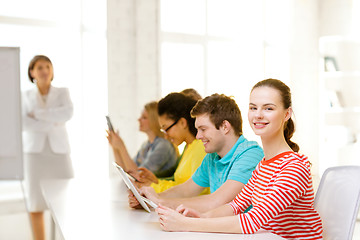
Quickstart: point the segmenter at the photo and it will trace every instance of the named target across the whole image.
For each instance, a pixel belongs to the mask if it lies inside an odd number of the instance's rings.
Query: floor
[[[17,213],[4,215],[0,215],[0,240],[33,240],[28,214],[24,213]],[[46,239],[51,239],[50,226],[50,215],[47,211],[45,214]],[[60,240],[60,236],[56,236],[56,240]]]
[[[24,199],[24,195],[22,191],[21,184],[17,181],[0,181],[0,240],[33,240],[32,233],[30,225],[30,219],[27,213]],[[51,234],[51,218],[50,213],[46,210],[45,215],[46,239],[51,239]],[[60,236],[56,236],[56,240],[60,240]]]

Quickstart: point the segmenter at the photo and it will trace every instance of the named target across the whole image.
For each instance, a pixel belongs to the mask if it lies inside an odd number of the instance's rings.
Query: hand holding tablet
[[[154,208],[158,208],[157,204],[156,204],[150,200],[140,195],[136,188],[129,178],[127,174],[123,169],[121,166],[120,166],[115,162],[113,162],[113,164],[118,170],[128,189],[130,189],[140,204],[147,212],[151,212],[151,211],[148,206],[148,205]]]

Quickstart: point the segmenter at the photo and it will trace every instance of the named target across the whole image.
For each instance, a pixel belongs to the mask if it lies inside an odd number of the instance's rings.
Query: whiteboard
[[[20,78],[20,49],[16,47],[0,47],[0,179],[8,180],[19,179],[23,179],[22,143],[21,101]]]

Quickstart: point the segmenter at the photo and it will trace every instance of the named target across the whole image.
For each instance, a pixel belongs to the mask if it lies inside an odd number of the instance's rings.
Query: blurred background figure
[[[48,57],[43,55],[36,55],[30,62],[28,69],[28,76],[31,82],[37,86],[23,93],[22,98],[23,137],[24,159],[24,176],[27,206],[31,220],[33,229],[34,239],[39,240],[45,239],[44,216],[44,211],[48,208],[43,198],[40,186],[40,181],[44,179],[61,178],[73,178],[73,168],[70,156],[70,148],[65,124],[73,116],[73,105],[67,88],[58,88],[51,85],[54,76],[52,63]]]
[[[112,147],[115,158],[117,164],[121,166],[124,170],[132,175],[140,181],[139,169],[145,168],[153,173],[157,178],[169,177],[173,175],[177,165],[177,152],[173,144],[164,138],[164,134],[160,130],[160,126],[158,120],[158,106],[157,102],[151,102],[146,104],[139,119],[139,130],[147,135],[148,139],[143,143],[133,160],[130,156],[124,142],[117,132],[109,131],[107,137],[109,142]]]
[[[141,172],[142,178],[142,182],[145,184],[138,184],[139,186],[150,185],[154,188],[156,192],[160,192],[182,183],[189,179],[200,165],[206,153],[203,144],[201,140],[196,139],[197,130],[195,127],[195,119],[191,117],[190,112],[195,105],[197,101],[191,97],[182,93],[177,92],[173,92],[160,100],[158,104],[159,123],[161,128],[161,131],[165,133],[170,141],[177,146],[185,142],[186,145],[179,158],[179,163],[172,179],[159,179],[150,172],[145,169]],[[134,205],[130,204],[131,207],[135,207],[138,205],[136,201]],[[208,189],[203,193],[209,193]]]
[[[188,96],[197,101],[201,99],[202,99],[202,97],[195,89],[191,88],[188,88],[183,90],[179,93],[182,93],[187,96]]]

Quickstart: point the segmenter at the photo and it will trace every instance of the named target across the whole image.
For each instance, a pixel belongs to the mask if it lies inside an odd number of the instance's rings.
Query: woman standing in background
[[[28,69],[29,80],[37,86],[23,93],[22,98],[23,137],[24,159],[24,177],[28,212],[29,210],[35,240],[40,240],[45,239],[44,212],[47,208],[40,187],[40,181],[44,179],[61,178],[72,178],[74,174],[72,164],[70,157],[70,148],[65,124],[73,116],[73,105],[67,88],[58,88],[51,85],[54,76],[52,62],[47,56],[41,55],[36,55],[30,62]]]

